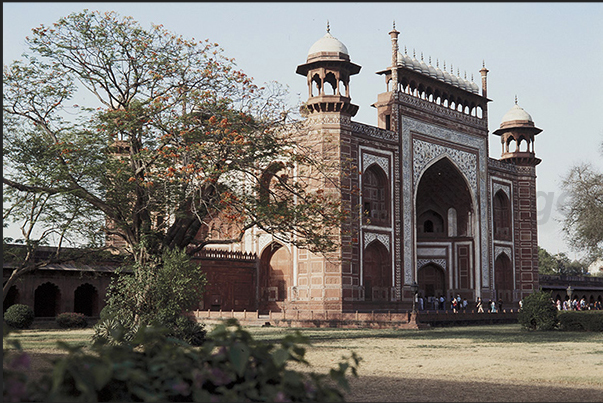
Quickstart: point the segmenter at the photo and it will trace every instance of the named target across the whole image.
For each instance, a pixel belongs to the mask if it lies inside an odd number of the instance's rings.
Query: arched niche
[[[362,196],[363,220],[365,224],[386,226],[390,224],[390,191],[387,176],[381,167],[376,164],[371,164],[365,171],[362,176]]]
[[[469,237],[473,234],[472,227],[473,203],[468,183],[457,167],[447,157],[443,157],[425,170],[420,179],[416,194],[416,221],[418,238],[430,238]],[[450,228],[453,224],[457,228]]]
[[[363,254],[363,284],[365,292],[365,301],[388,301],[391,299],[392,277],[392,268],[390,254],[387,248],[379,241],[375,240],[366,247]]]
[[[99,313],[99,297],[97,289],[92,284],[86,283],[79,286],[74,292],[74,312],[82,314],[88,316],[97,316]]]
[[[509,198],[503,190],[498,190],[494,196],[493,201],[493,235],[495,240],[504,240],[506,241],[511,240],[512,236],[511,229],[512,228],[511,221],[511,207]]]
[[[494,283],[496,295],[496,299],[508,303],[512,302],[513,300],[514,283],[512,262],[507,254],[503,252],[496,257],[494,267]]]
[[[293,271],[292,258],[291,254],[287,248],[278,242],[273,242],[264,249],[260,256],[260,266],[259,275],[260,309],[268,309],[271,302],[288,300],[288,290],[293,284]]]
[[[61,293],[59,287],[53,283],[48,282],[37,287],[34,293],[34,313],[35,317],[54,317],[59,313],[59,309],[61,302]]]
[[[12,285],[9,289],[3,303],[3,312],[6,312],[7,308],[11,306],[20,302],[20,294],[19,290],[16,285]]]

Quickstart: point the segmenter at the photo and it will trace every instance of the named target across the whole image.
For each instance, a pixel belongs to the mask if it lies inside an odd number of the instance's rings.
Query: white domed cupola
[[[514,163],[518,165],[527,165],[536,166],[542,161],[535,156],[534,145],[535,136],[543,130],[535,126],[531,115],[518,105],[516,97],[515,104],[503,117],[499,128],[492,133],[501,136],[502,151],[501,160]]]
[[[321,38],[312,45],[308,53],[307,61],[315,58],[319,58],[322,56],[329,56],[340,57],[349,59],[349,54],[347,49],[345,45],[340,41],[334,37],[330,34],[330,30],[328,27],[327,33]]]
[[[352,63],[346,46],[331,34],[328,22],[326,34],[312,45],[308,52],[306,63],[298,66],[296,72],[307,77],[309,96],[306,105],[308,113],[335,112],[354,116],[358,110],[358,106],[351,104],[349,81],[351,76],[359,73],[361,66]]]

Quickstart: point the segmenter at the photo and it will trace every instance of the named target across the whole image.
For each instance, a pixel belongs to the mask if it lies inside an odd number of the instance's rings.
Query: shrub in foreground
[[[546,331],[555,329],[558,324],[558,319],[557,317],[558,311],[551,298],[551,293],[540,290],[529,295],[524,298],[522,306],[518,314],[518,321],[526,330],[542,330]]]
[[[55,320],[58,325],[62,328],[85,328],[87,325],[87,321],[86,316],[80,313],[70,312],[66,312],[60,314],[56,316]]]
[[[166,329],[143,327],[135,334],[131,342],[112,345],[100,342],[94,343],[89,351],[59,343],[69,353],[55,362],[53,372],[42,377],[40,381],[28,385],[28,397],[47,402],[82,401],[191,401],[318,401],[323,402],[344,401],[343,389],[350,389],[347,379],[348,369],[355,377],[360,358],[354,353],[326,375],[287,369],[287,363],[309,364],[304,357],[306,349],[301,345],[308,344],[308,339],[298,333],[286,336],[277,344],[255,341],[247,331],[243,330],[234,318],[210,331],[202,347],[194,347],[177,339],[166,336]]]
[[[8,326],[18,329],[28,329],[33,322],[35,317],[34,312],[32,308],[26,305],[22,304],[15,304],[10,306],[4,314],[4,320]]]
[[[124,341],[129,341],[141,326],[149,326],[165,328],[170,330],[169,336],[177,338],[196,347],[202,344],[206,334],[205,326],[187,315],[202,298],[204,288],[207,282],[204,272],[198,264],[193,262],[184,250],[168,250],[160,256],[156,256],[149,262],[125,267],[123,272],[112,281],[107,293],[107,305],[101,310],[100,319],[95,328],[95,339],[103,338],[113,344],[119,344],[118,340],[112,337],[112,329],[121,329],[125,336]]]

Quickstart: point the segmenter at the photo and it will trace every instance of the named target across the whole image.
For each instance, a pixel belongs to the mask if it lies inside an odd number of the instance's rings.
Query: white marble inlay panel
[[[364,248],[366,248],[372,241],[377,240],[381,242],[387,249],[389,252],[390,250],[390,236],[386,234],[375,233],[369,232],[364,232]]]

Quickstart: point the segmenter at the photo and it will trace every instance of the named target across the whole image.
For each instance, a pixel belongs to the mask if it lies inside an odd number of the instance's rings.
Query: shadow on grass
[[[532,383],[516,384],[466,380],[466,381],[434,379],[396,378],[385,377],[362,376],[350,380],[351,391],[346,394],[346,401],[351,402],[600,402],[603,394],[603,389],[595,387],[589,388],[583,387],[579,388],[552,384]]]

